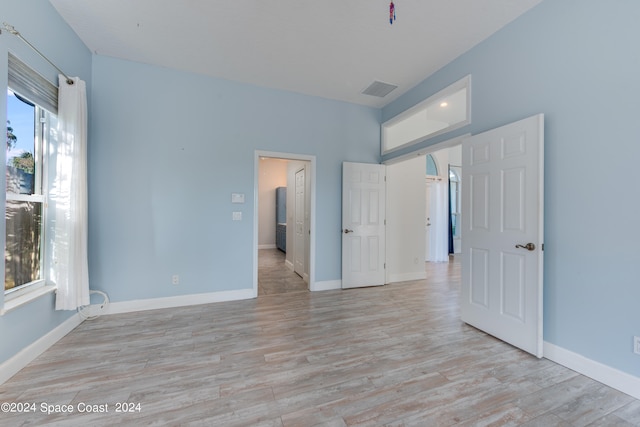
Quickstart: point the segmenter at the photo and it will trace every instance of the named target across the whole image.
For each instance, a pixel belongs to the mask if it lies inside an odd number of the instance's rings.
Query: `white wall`
[[[423,262],[415,262],[416,255],[419,260],[425,260],[425,247],[426,195],[425,186],[426,160],[424,156],[420,156],[388,166],[387,171],[387,282],[394,282],[408,280],[416,280],[426,277]],[[439,150],[431,153],[438,169],[438,175],[444,180],[448,180],[448,163],[461,164],[461,146],[456,146]]]
[[[449,164],[456,166],[461,166],[462,164],[462,155],[461,144],[456,146],[455,146],[448,149]]]
[[[426,278],[424,263],[425,255],[425,235],[424,231],[426,202],[425,185],[426,161],[424,155],[412,159],[387,166],[387,279],[388,283],[410,280],[417,280]]]
[[[262,158],[259,164],[259,220],[258,241],[259,249],[270,248],[275,248],[276,238],[276,228],[275,224],[276,212],[275,188],[287,185],[287,160],[267,158]]]

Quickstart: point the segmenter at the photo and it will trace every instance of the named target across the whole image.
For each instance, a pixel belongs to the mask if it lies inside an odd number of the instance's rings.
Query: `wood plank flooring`
[[[260,249],[258,257],[258,296],[287,293],[291,292],[308,291],[308,286],[300,276],[285,266],[285,253],[277,249]]]
[[[22,414],[0,413],[0,426],[146,426],[395,426],[640,426],[640,401],[544,359],[539,360],[460,322],[458,307],[460,264],[428,264],[428,280],[393,284],[382,287],[318,292],[295,292],[267,295],[251,300],[107,316],[85,322],[0,387],[0,402],[37,403],[37,412]],[[41,404],[73,406],[74,413],[42,413]],[[78,413],[83,404],[108,405],[108,413]],[[132,413],[116,413],[118,402],[134,404]]]

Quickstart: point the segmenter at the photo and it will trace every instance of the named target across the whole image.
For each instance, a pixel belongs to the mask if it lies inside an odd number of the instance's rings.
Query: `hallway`
[[[293,292],[308,291],[308,287],[301,277],[288,268],[285,264],[285,253],[277,249],[260,249],[258,252],[258,296],[279,294]]]

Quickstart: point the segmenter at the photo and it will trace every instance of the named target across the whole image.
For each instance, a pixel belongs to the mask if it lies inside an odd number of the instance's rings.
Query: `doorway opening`
[[[288,153],[280,153],[255,151],[255,164],[254,257],[254,288],[255,296],[262,296],[311,290],[314,274],[314,265],[313,242],[315,238],[313,230],[315,203],[315,185],[314,181],[315,157]]]
[[[461,253],[461,229],[460,225],[461,209],[461,189],[462,185],[461,176],[461,144],[439,149],[426,155],[427,159],[426,192],[425,262],[447,262],[450,256]],[[430,169],[431,162],[436,166]]]
[[[387,257],[387,283],[421,279],[428,275],[428,267],[425,263],[446,263],[452,261],[455,254],[461,252],[460,243],[462,238],[459,227],[454,230],[459,221],[460,214],[459,203],[459,190],[463,184],[459,178],[451,186],[450,177],[450,166],[459,174],[460,169],[455,167],[461,164],[461,143],[466,135],[434,145],[387,162],[387,225],[387,244],[389,249]]]

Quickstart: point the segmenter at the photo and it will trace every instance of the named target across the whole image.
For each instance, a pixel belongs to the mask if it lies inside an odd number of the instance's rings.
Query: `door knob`
[[[526,249],[530,251],[536,250],[535,249],[535,244],[533,243],[528,243],[525,245],[518,244],[514,247],[519,248]]]
[[[354,230],[346,229],[344,231],[345,234],[352,233],[353,231]]]

